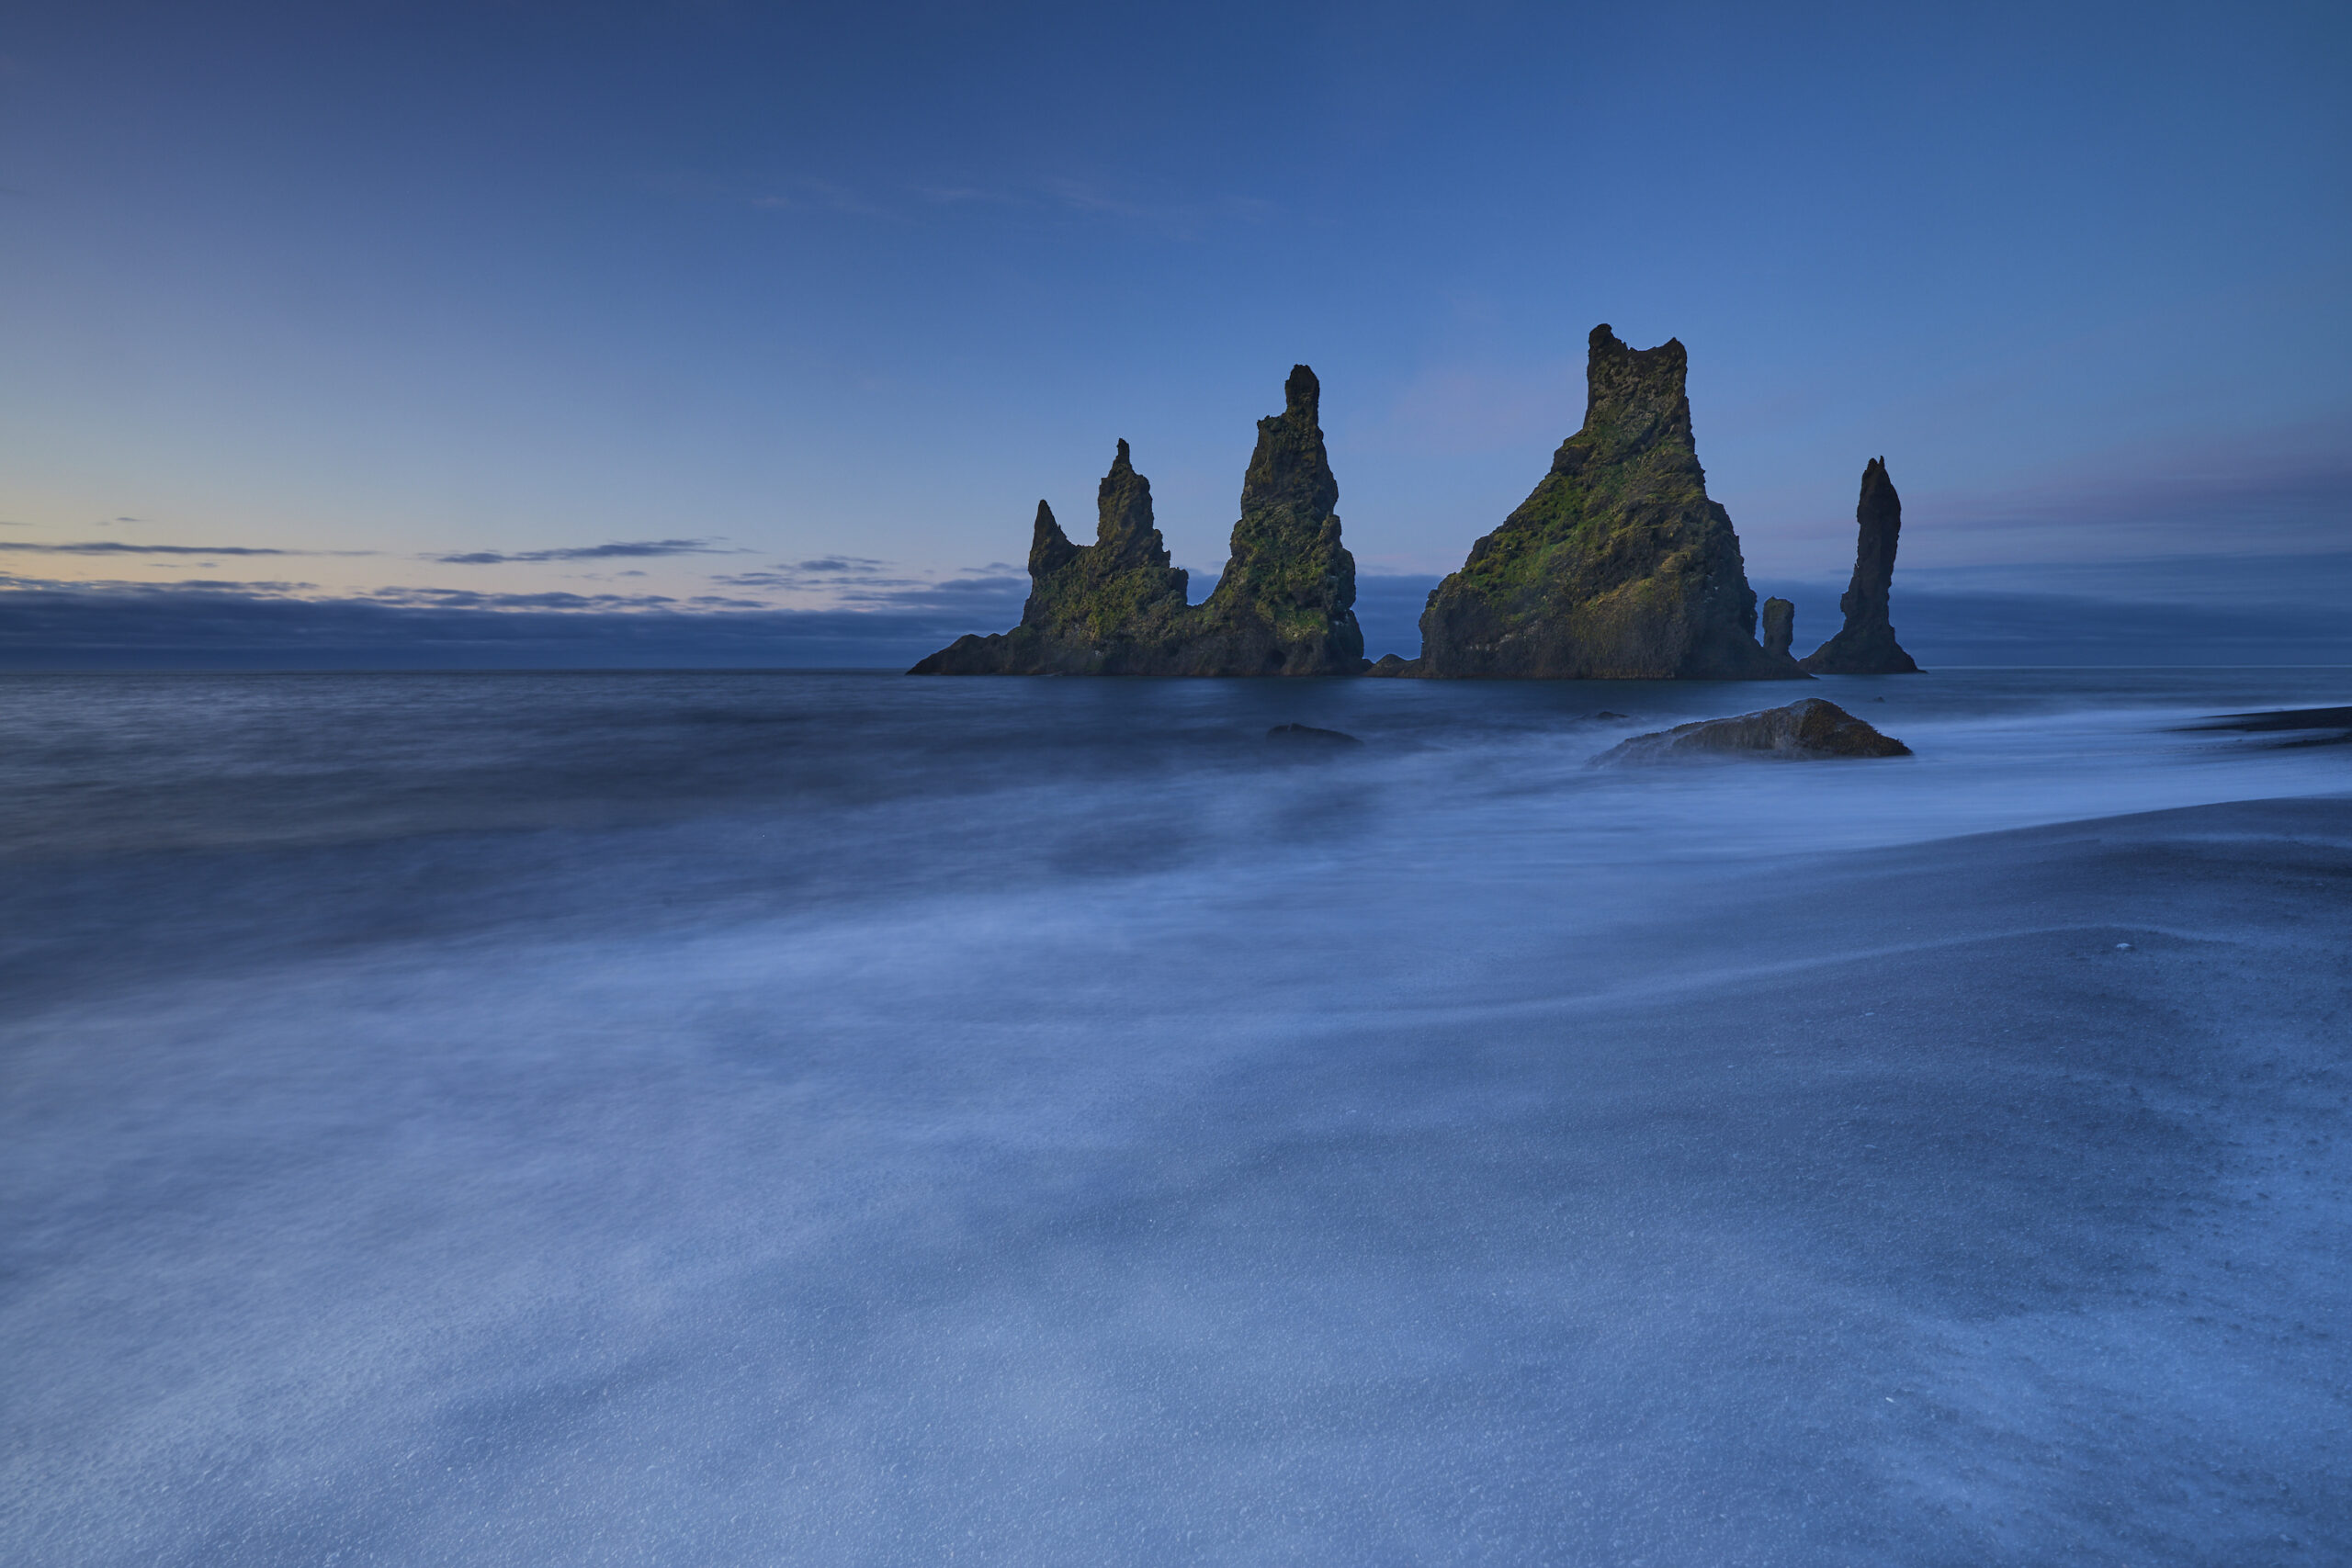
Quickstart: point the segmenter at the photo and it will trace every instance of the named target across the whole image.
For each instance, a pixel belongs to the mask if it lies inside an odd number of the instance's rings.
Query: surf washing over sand
[[[1697,682],[922,682],[844,674],[13,677],[0,707],[1,1233],[1,1559],[87,1564],[1003,1562],[2318,1563],[2352,1556],[2352,750],[2179,728],[2217,713],[2352,701],[2346,671],[1974,671],[1811,685],[1916,753],[1865,762],[1589,766],[1629,735],[1758,706],[1756,688]],[[1354,749],[1270,741],[1289,722],[1348,732]]]

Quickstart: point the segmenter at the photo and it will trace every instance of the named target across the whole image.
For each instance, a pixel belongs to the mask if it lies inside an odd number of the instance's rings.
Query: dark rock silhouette
[[[1585,424],[1558,448],[1549,472],[1518,510],[1474,546],[1464,566],[1432,591],[1420,623],[1425,641],[1419,672],[1430,677],[1804,679],[1804,672],[1785,653],[1770,654],[1755,640],[1756,597],[1746,579],[1736,536],[1725,510],[1708,498],[1692,441],[1684,348],[1677,340],[1647,351],[1631,351],[1604,323],[1590,333]]]
[[[1419,659],[1408,660],[1393,652],[1383,656],[1363,672],[1368,676],[1380,677],[1407,677],[1420,674],[1420,662]]]
[[[2199,724],[2184,727],[2186,730],[2218,730],[2248,733],[2303,732],[2335,732],[2301,734],[2297,739],[2275,743],[2288,747],[2352,745],[2352,707],[2341,706],[2295,710],[2281,710],[2225,716]]]
[[[1711,755],[1758,753],[1795,760],[1895,757],[1911,754],[1908,747],[1824,699],[1807,698],[1782,707],[1732,717],[1697,722],[1626,740],[1595,760],[1597,763],[1615,764],[1685,760]]]
[[[1792,601],[1775,596],[1765,600],[1762,606],[1762,644],[1769,655],[1788,656],[1792,640],[1794,606]]]
[[[1890,589],[1900,532],[1900,501],[1881,457],[1871,459],[1863,475],[1857,511],[1858,540],[1856,562],[1849,587],[1839,601],[1845,625],[1834,637],[1801,661],[1804,670],[1821,673],[1864,674],[1918,672],[1918,665],[1897,643],[1889,617]]]
[[[1289,675],[1357,674],[1363,669],[1362,636],[1352,611],[1355,588],[1353,558],[1341,544],[1336,487],[1318,423],[1319,386],[1310,368],[1298,365],[1288,378],[1284,412],[1261,420],[1225,570],[1206,603],[1187,605],[1187,573],[1174,568],[1153,520],[1148,482],[1133,469],[1125,440],[1098,493],[1098,536],[1092,547],[1073,546],[1041,501],[1029,562],[1033,588],[1019,626],[1006,634],[966,637],[912,667],[915,674]]]
[[[1347,733],[1297,723],[1289,723],[1270,728],[1267,733],[1269,739],[1294,743],[1305,743],[1330,747],[1355,747],[1363,744],[1360,739]]]

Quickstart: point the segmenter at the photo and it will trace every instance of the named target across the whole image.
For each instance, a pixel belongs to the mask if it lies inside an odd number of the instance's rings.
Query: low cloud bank
[[[745,600],[388,590],[372,599],[296,598],[297,584],[72,585],[25,582],[0,592],[0,669],[22,671],[554,668],[903,668],[967,632],[1001,630],[1017,621],[1027,583],[1008,572],[973,573],[947,583],[866,584],[847,607],[809,610],[753,607]],[[2352,664],[2352,624],[2339,608],[2352,581],[2352,555],[2262,562],[2149,562],[2029,574],[1921,572],[1896,579],[1894,618],[1905,645],[1929,669],[1973,665]],[[1360,579],[1358,612],[1370,654],[1419,652],[1418,618],[1435,577],[1367,574]],[[1779,592],[1797,604],[1798,645],[1808,649],[1837,629],[1839,582],[1757,581],[1758,595]]]
[[[223,588],[92,592],[42,586],[0,592],[0,669],[22,671],[117,670],[262,670],[537,668],[902,668],[967,630],[1017,620],[1021,603],[940,608],[797,610],[722,608],[639,609],[500,607],[286,597]]]

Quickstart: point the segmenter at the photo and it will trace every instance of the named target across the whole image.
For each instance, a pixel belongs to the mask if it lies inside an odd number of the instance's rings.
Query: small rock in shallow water
[[[1293,723],[1272,727],[1267,733],[1269,739],[1341,746],[1359,746],[1363,743],[1357,738],[1343,732]]]
[[[1628,739],[1595,760],[1600,764],[1688,760],[1713,754],[1759,753],[1791,759],[1881,758],[1910,755],[1910,749],[1824,699],[1807,698],[1786,706],[1737,716],[1697,722]]]

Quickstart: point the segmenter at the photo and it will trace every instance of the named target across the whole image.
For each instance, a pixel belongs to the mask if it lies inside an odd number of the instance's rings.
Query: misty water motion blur
[[[0,1558],[72,1563],[1436,1562],[1728,1563],[2330,1562],[2352,1553],[2346,1017],[2352,750],[2179,728],[2214,714],[2346,702],[2345,671],[1962,671],[1809,686],[1914,749],[1890,761],[1592,769],[1628,735],[1756,706],[1754,688],[1691,683],[921,682],[849,675],[12,676],[0,684]],[[1294,722],[1350,733],[1361,748],[1283,747],[1267,730]]]

